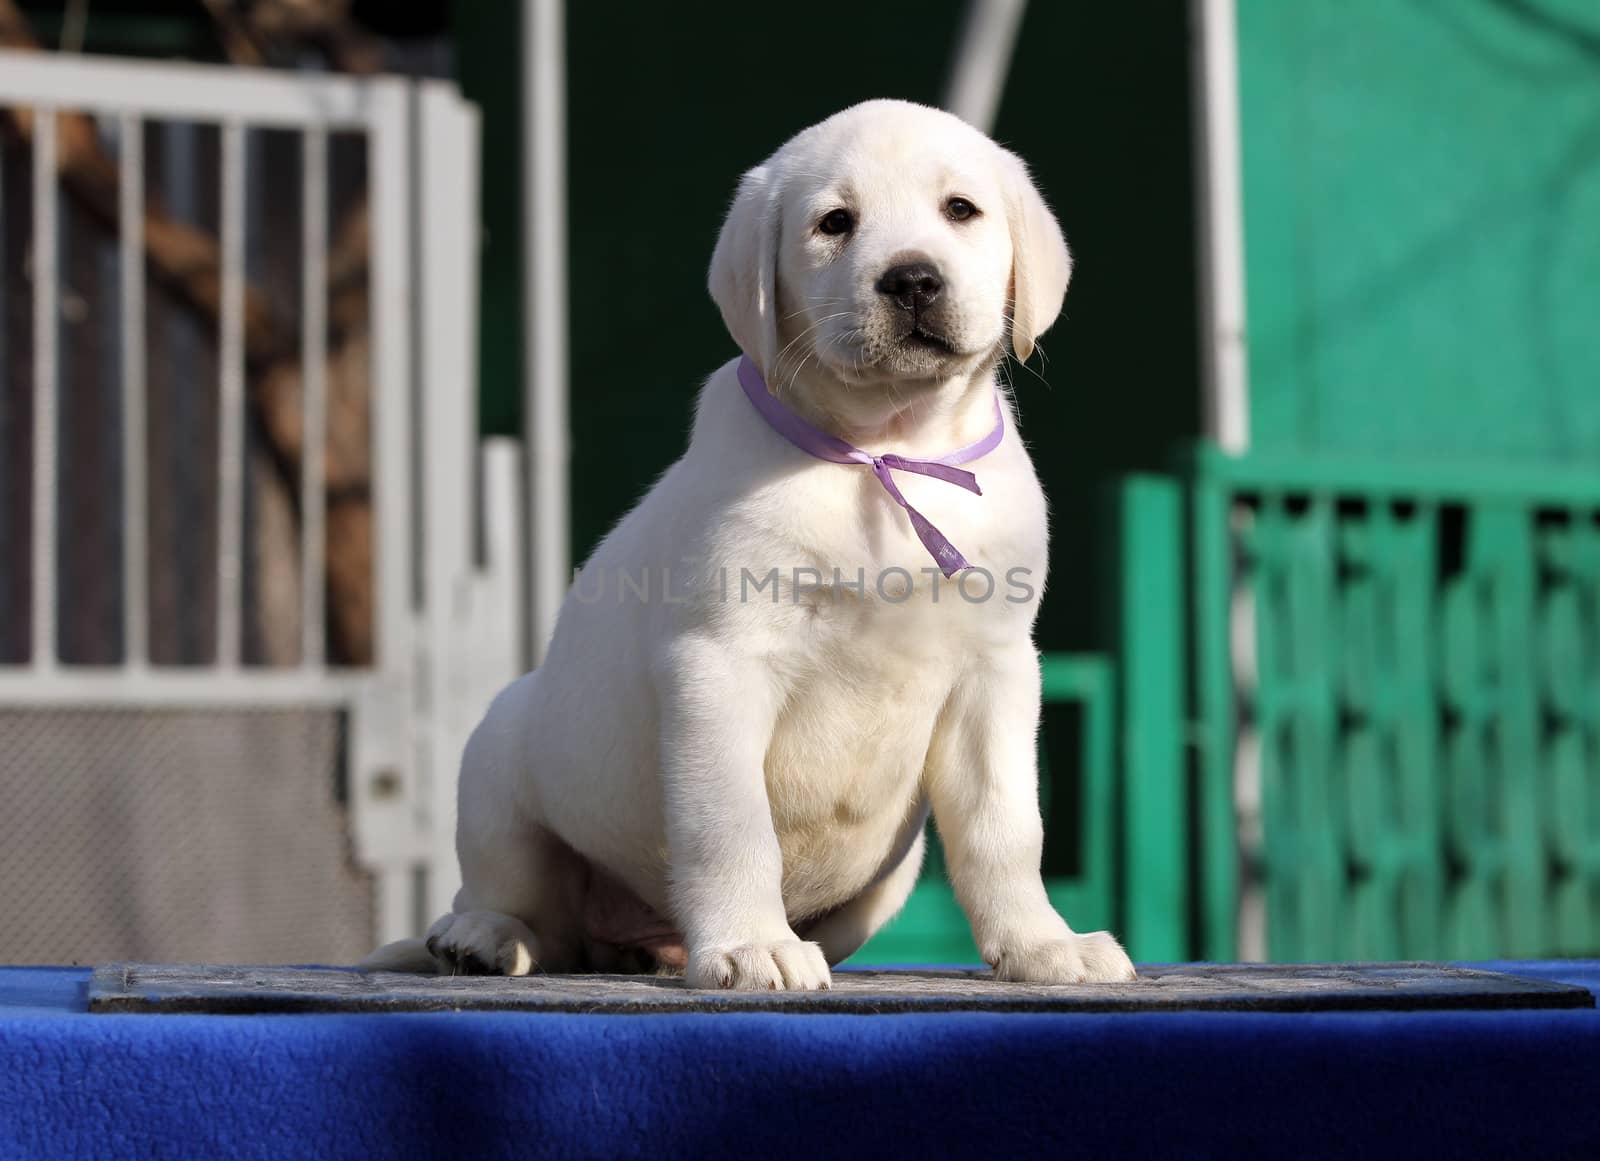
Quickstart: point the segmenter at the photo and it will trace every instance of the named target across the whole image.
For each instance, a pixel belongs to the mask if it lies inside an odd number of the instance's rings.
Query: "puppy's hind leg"
[[[577,971],[582,965],[582,909],[588,871],[584,861],[547,829],[513,789],[524,773],[507,741],[514,736],[493,724],[495,710],[469,741],[462,762],[456,842],[463,883],[450,913],[434,923],[424,943],[442,973],[525,975],[537,969],[553,972]]]
[[[587,869],[582,860],[541,825],[524,819],[501,819],[469,836],[464,828],[457,841],[464,880],[451,913],[438,920],[430,929],[424,944],[443,974],[486,974],[525,975],[533,971],[568,972],[582,969],[581,913]]]

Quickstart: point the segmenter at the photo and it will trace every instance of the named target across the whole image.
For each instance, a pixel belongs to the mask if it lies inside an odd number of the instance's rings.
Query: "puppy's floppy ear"
[[[1061,310],[1072,268],[1072,258],[1060,227],[1020,158],[1001,148],[1006,194],[1006,204],[1013,254],[1012,277],[1012,346],[1018,360],[1026,360],[1032,353],[1036,339],[1052,325]]]
[[[709,290],[733,339],[764,375],[771,377],[776,356],[778,323],[776,293],[780,208],[777,177],[770,164],[751,169],[742,178],[734,201],[721,230],[711,260],[708,280]]]

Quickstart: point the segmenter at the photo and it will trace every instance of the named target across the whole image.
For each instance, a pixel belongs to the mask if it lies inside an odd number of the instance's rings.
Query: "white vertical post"
[[[218,467],[217,662],[223,668],[237,667],[240,654],[244,431],[244,131],[241,122],[230,121],[222,126],[221,175],[221,291]]]
[[[325,500],[327,293],[327,134],[321,127],[310,127],[302,136],[302,315],[301,360],[303,407],[301,482],[302,546],[301,614],[302,622],[301,665],[309,670],[318,670],[323,666],[325,647]]]
[[[428,911],[434,915],[448,911],[460,881],[454,846],[457,774],[466,733],[485,706],[472,703],[480,693],[471,673],[481,662],[470,649],[471,583],[474,566],[475,452],[477,445],[477,256],[479,240],[478,123],[475,109],[461,101],[451,86],[425,82],[419,86],[416,146],[420,227],[415,238],[419,395],[422,462],[418,471],[429,483],[422,495],[425,599],[421,621],[427,660],[421,678],[428,683],[420,698],[428,730],[419,796],[428,813]]]
[[[57,120],[54,108],[36,108],[33,159],[34,412],[32,565],[32,656],[36,671],[56,668],[56,504],[58,352]]]
[[[370,390],[373,434],[371,475],[375,490],[374,517],[375,603],[374,664],[391,672],[409,662],[412,575],[411,414],[414,388],[412,358],[414,305],[412,280],[410,187],[413,179],[408,146],[411,132],[408,86],[400,80],[384,77],[371,82],[375,108],[368,146],[368,186],[372,197],[371,298],[373,346]]]
[[[1026,7],[1026,0],[968,0],[967,13],[959,36],[943,107],[984,132],[991,132],[1002,98],[1016,41]]]
[[[1249,444],[1248,347],[1239,98],[1237,9],[1235,0],[1190,0],[1196,126],[1194,130],[1199,252],[1200,353],[1206,433],[1226,453],[1242,456]],[[1259,820],[1260,772],[1258,740],[1242,729],[1233,759],[1235,823],[1241,841],[1249,841],[1254,820]],[[1260,883],[1245,875],[1239,885],[1237,942],[1243,959],[1261,958],[1266,948],[1266,911]],[[1253,603],[1235,596],[1229,603],[1229,630],[1235,641],[1254,641],[1255,612]],[[1235,650],[1234,669],[1237,678],[1241,655]]]
[[[566,203],[565,86],[564,0],[523,0],[522,13],[524,100],[523,135],[524,218],[525,378],[523,423],[527,453],[529,535],[529,665],[539,664],[569,584],[570,552]]]
[[[414,300],[411,206],[411,107],[409,85],[399,79],[379,78],[370,82],[372,118],[368,138],[368,183],[372,232],[370,279],[373,530],[374,666],[379,681],[362,712],[352,795],[360,844],[380,879],[379,940],[384,942],[413,933],[412,870],[421,860],[416,774],[419,755],[415,727],[415,655],[413,635],[412,447]]]
[[[414,931],[414,890],[412,873],[406,866],[384,865],[373,877],[375,920],[377,929],[376,942],[381,945],[397,939],[406,938],[422,933]]]
[[[1246,451],[1249,440],[1245,269],[1235,0],[1191,0],[1195,62],[1196,154],[1198,229],[1200,244],[1201,363],[1208,435],[1226,451],[1236,454]]]
[[[123,433],[123,596],[125,659],[129,667],[140,668],[148,662],[148,540],[145,277],[144,272],[144,180],[143,121],[134,114],[123,114],[119,121],[119,218]]]
[[[521,672],[522,646],[525,636],[524,578],[520,575],[526,562],[524,516],[522,512],[523,449],[520,441],[507,437],[491,437],[481,443],[482,466],[480,500],[484,538],[484,559],[473,607],[476,631],[468,648],[473,663],[469,675],[476,689],[468,695],[474,726],[496,693]]]

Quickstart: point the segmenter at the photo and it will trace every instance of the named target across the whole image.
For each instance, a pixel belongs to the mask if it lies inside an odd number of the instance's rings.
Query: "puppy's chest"
[[[804,568],[789,570],[779,586],[778,600],[789,607],[779,652],[793,681],[772,750],[778,769],[805,768],[805,780],[850,779],[865,795],[867,782],[897,800],[920,771],[939,713],[969,659],[1029,631],[1043,582],[1044,506],[1031,472],[1019,472],[991,471],[995,492],[977,497],[948,484],[914,477],[903,483],[903,493],[975,567],[944,578],[905,515],[869,472],[857,473],[843,483],[829,478],[829,494],[806,506]]]
[[[874,856],[899,826],[909,804],[917,797],[925,758],[942,709],[961,671],[960,633],[945,638],[902,622],[890,628],[859,612],[854,619],[839,615],[839,624],[813,632],[806,655],[798,658],[790,693],[769,745],[766,765],[769,795],[780,837],[854,833]]]

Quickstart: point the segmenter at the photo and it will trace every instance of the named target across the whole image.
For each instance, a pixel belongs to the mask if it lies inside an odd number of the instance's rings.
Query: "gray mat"
[[[1120,984],[1038,986],[996,982],[988,972],[956,970],[838,971],[831,990],[811,993],[706,991],[688,988],[681,980],[646,976],[440,977],[331,968],[118,964],[96,967],[88,994],[91,1012],[143,1012],[236,1013],[448,1011],[476,1010],[614,1014],[744,1011],[853,1014],[964,1011],[1069,1012],[1138,1012],[1188,1010],[1304,1012],[1347,1010],[1445,1010],[1594,1007],[1594,996],[1582,987],[1477,970],[1423,963],[1357,965],[1188,965],[1143,967],[1138,981]]]

